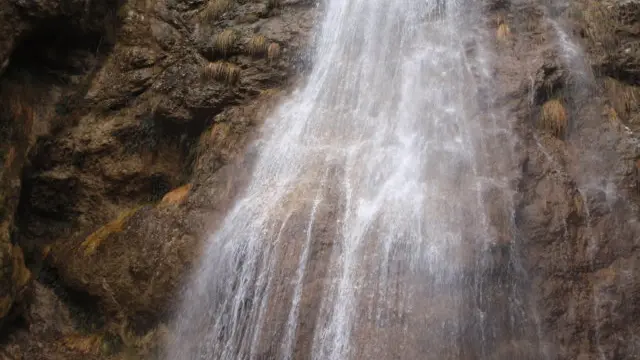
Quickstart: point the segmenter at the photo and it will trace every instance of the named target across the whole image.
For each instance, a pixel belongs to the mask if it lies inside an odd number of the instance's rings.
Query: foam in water
[[[315,51],[315,66],[305,85],[293,94],[267,122],[250,183],[210,240],[200,266],[187,290],[176,323],[177,338],[168,349],[167,359],[353,359],[374,358],[417,359],[431,353],[436,359],[478,358],[488,356],[504,343],[524,339],[530,325],[509,257],[513,234],[509,155],[512,134],[504,122],[481,105],[480,87],[488,81],[481,16],[474,1],[410,0],[328,0]]]

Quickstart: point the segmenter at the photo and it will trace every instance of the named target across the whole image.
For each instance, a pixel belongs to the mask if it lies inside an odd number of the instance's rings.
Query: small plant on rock
[[[209,2],[202,12],[202,16],[204,20],[209,21],[213,21],[218,19],[227,11],[231,8],[232,4],[231,0],[210,0]]]
[[[566,131],[568,119],[565,108],[559,99],[551,99],[543,105],[541,113],[541,127],[546,130],[550,131],[553,135],[559,138],[563,137]]]
[[[240,73],[240,69],[237,65],[227,62],[220,62],[211,62],[205,66],[203,75],[205,79],[209,80],[214,79],[219,81],[223,81],[229,84],[235,84],[239,79]]]
[[[259,56],[267,53],[268,49],[267,42],[265,37],[261,35],[254,35],[249,41],[248,47],[248,51],[251,56]]]
[[[498,27],[496,33],[497,40],[502,42],[507,40],[510,35],[510,30],[509,26],[505,23],[503,21]]]
[[[236,41],[237,37],[233,30],[227,29],[221,33],[216,35],[214,41],[214,51],[223,55],[223,56],[227,56],[233,47]]]

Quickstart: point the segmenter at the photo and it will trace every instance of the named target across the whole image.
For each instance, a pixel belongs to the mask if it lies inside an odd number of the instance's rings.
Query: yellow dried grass
[[[203,74],[204,78],[208,80],[214,79],[219,81],[223,81],[229,84],[235,84],[239,80],[240,74],[240,69],[237,65],[227,62],[211,62],[206,65],[204,69]]]
[[[233,30],[227,29],[220,33],[215,36],[214,41],[214,51],[225,56],[229,54],[235,43],[237,39],[237,35]]]
[[[553,99],[548,101],[543,105],[541,113],[541,127],[550,132],[555,136],[560,138],[566,133],[568,118],[567,113],[562,103],[557,99]]]
[[[251,56],[257,56],[264,55],[268,50],[267,41],[265,37],[261,35],[255,35],[249,40],[248,47],[248,51]]]
[[[202,18],[207,21],[213,21],[218,19],[227,11],[232,7],[232,0],[211,0],[203,10],[202,13]]]
[[[505,23],[501,23],[498,27],[496,33],[496,38],[500,41],[506,41],[509,37],[511,33],[510,30],[509,26]]]

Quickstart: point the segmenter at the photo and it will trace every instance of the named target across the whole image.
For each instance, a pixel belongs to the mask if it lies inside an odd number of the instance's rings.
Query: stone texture
[[[308,68],[304,50],[316,11],[310,1],[287,1],[279,8],[269,9],[263,1],[249,1],[234,5],[218,19],[203,20],[204,1],[126,1],[120,4],[105,2],[85,10],[83,1],[0,1],[0,99],[2,107],[0,137],[0,318],[22,320],[28,325],[11,323],[13,332],[0,354],[15,359],[120,359],[132,353],[150,355],[153,342],[164,341],[162,323],[175,306],[186,276],[199,258],[200,249],[245,182],[255,154],[245,145],[260,134],[256,129],[279,97]],[[536,318],[524,329],[514,331],[509,342],[492,345],[490,359],[539,359],[542,353],[549,359],[639,359],[640,281],[636,275],[640,261],[640,180],[637,162],[640,157],[639,48],[640,8],[636,2],[578,0],[556,8],[539,1],[485,1],[489,30],[496,31],[500,18],[509,25],[510,33],[490,44],[495,51],[495,87],[489,90],[498,110],[508,115],[519,139],[513,150],[517,161],[516,238],[510,239],[503,235],[491,251],[490,279],[487,309],[498,311],[507,304],[503,293],[505,264],[520,263],[518,290],[527,292],[527,309],[535,309]],[[322,207],[305,286],[295,352],[302,359],[307,352],[319,310],[316,294],[323,290],[336,210]],[[391,324],[380,333],[364,327],[356,336],[360,344],[378,336],[398,337],[398,349],[381,349],[384,359],[410,354],[413,359],[448,342],[445,331],[440,344],[421,344]],[[570,118],[565,135],[555,136],[541,127],[538,120],[545,101],[561,98]],[[202,79],[203,67],[219,60],[239,67],[238,83]],[[550,15],[585,52],[580,61],[567,61]],[[280,57],[251,56],[250,40],[257,33],[281,47]],[[275,335],[282,332],[290,293],[282,293],[269,309]],[[451,316],[450,298],[430,298],[434,325]],[[505,200],[487,192],[487,205],[491,223],[502,224],[500,210]],[[69,316],[69,309],[78,314],[101,314],[85,328]],[[264,358],[277,358],[279,345],[265,341],[259,349]],[[222,47],[216,39],[226,30],[232,30],[236,40]],[[281,278],[294,276],[295,261],[282,265]],[[69,42],[50,36],[52,27],[65,23],[59,31]],[[295,232],[302,222],[294,217],[285,230]],[[30,270],[40,278],[32,287],[23,254]],[[301,246],[291,245],[289,259],[296,259]],[[470,347],[465,358],[478,358]],[[33,301],[25,302],[33,288]]]
[[[224,165],[239,157],[256,127],[300,69],[301,51],[305,48],[315,12],[310,3],[292,2],[269,10],[262,1],[236,3],[218,19],[203,19],[204,1],[145,1],[99,2],[41,0],[36,2],[4,0],[0,2],[0,25],[4,33],[0,43],[0,126],[0,147],[3,163],[0,173],[0,323],[9,331],[30,315],[22,309],[38,309],[38,302],[48,295],[39,290],[30,298],[31,270],[42,284],[45,274],[56,273],[54,284],[73,294],[71,303],[92,302],[96,308],[75,308],[80,314],[98,312],[107,319],[94,324],[86,338],[76,338],[77,323],[67,333],[74,338],[70,346],[33,346],[29,343],[46,342],[51,332],[30,332],[11,338],[10,358],[70,358],[86,356],[104,357],[94,337],[116,336],[134,353],[142,354],[151,347],[137,335],[156,332],[174,304],[186,274],[196,260],[208,227],[227,207],[238,188],[251,156],[233,166]],[[203,71],[210,62],[230,63],[240,69],[239,80],[233,84],[203,77]],[[252,38],[260,35],[279,49],[278,54],[255,53],[249,46]],[[176,202],[161,202],[167,193],[188,183],[190,189]],[[225,30],[232,30],[236,37],[226,50],[213,40]]]

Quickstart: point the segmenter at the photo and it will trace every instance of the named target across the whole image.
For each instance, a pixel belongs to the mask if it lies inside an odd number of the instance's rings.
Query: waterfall
[[[505,118],[491,111],[489,63],[492,59],[484,44],[487,35],[480,3],[470,0],[326,0],[314,53],[314,68],[305,83],[266,120],[263,140],[255,144],[258,155],[249,184],[209,240],[199,266],[187,288],[175,322],[177,337],[168,348],[167,360],[218,359],[510,359],[536,349],[535,326],[529,317],[524,285],[519,280],[513,220],[512,133]]]

